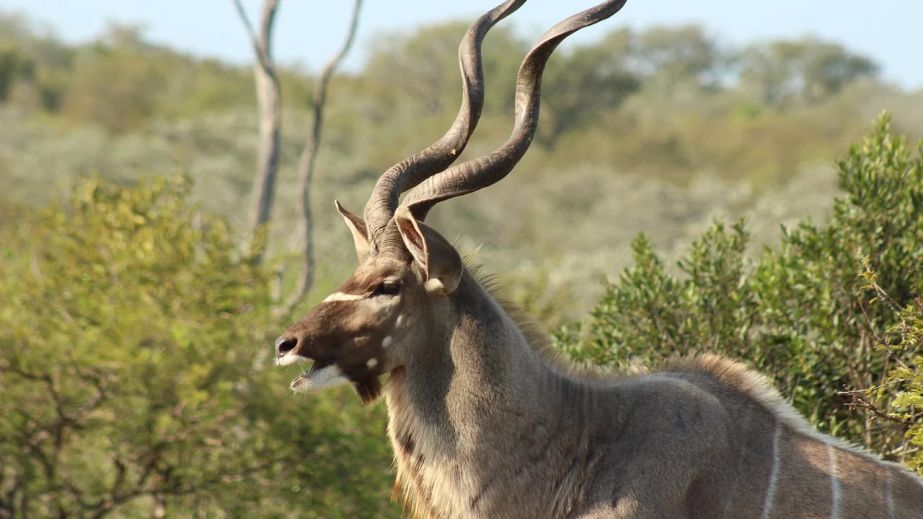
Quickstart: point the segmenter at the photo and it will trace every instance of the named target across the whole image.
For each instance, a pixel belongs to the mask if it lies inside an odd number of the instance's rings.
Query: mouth
[[[310,368],[292,380],[289,388],[296,392],[303,393],[309,393],[347,383],[348,379],[344,376],[342,372],[332,359],[325,359],[315,361]]]
[[[296,384],[302,379],[309,380],[314,377],[316,377],[319,371],[329,366],[333,365],[333,360],[329,360],[322,361],[314,361],[312,365],[307,369],[303,369],[301,374],[291,381],[290,387],[294,388]]]

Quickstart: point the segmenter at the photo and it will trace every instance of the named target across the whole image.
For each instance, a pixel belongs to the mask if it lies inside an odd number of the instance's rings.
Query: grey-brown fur
[[[445,344],[429,344],[424,355],[415,355],[384,387],[390,419],[389,434],[395,453],[399,482],[416,517],[445,518],[482,517],[733,518],[762,517],[773,466],[773,436],[777,427],[781,428],[780,474],[770,517],[919,518],[923,512],[923,484],[908,471],[814,433],[755,374],[729,360],[706,356],[669,366],[666,372],[615,379],[580,379],[559,369],[528,343],[508,315],[470,275],[465,275],[452,302],[455,331]],[[835,443],[840,488],[839,515],[834,517],[827,441]],[[885,483],[889,474],[893,482],[893,515],[886,514]]]

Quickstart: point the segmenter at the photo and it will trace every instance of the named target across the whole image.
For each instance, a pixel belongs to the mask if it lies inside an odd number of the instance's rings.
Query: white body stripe
[[[325,303],[329,302],[333,302],[354,301],[364,299],[365,295],[348,294],[340,292],[335,292],[326,297],[322,302]]]
[[[781,458],[779,450],[779,446],[782,429],[781,423],[777,423],[774,431],[772,448],[773,450],[773,463],[768,486],[765,497],[761,519],[770,519],[781,471]]]
[[[886,515],[887,519],[894,519],[895,515],[894,505],[892,491],[892,474],[890,469],[887,469],[887,475],[885,483],[885,497]]]
[[[840,495],[841,493],[839,480],[837,476],[837,471],[836,454],[835,449],[831,442],[827,441],[827,445],[830,462],[831,494],[832,504],[830,519],[839,519],[840,515]]]

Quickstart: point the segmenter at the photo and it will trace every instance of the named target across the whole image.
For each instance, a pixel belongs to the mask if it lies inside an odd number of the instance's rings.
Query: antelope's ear
[[[461,259],[458,253],[452,245],[434,230],[414,218],[407,207],[401,206],[395,212],[394,219],[404,243],[416,262],[421,267],[426,276],[425,285],[427,292],[444,295],[452,293],[459,285],[463,267]]]
[[[346,210],[339,202],[335,200],[336,209],[343,218],[350,230],[352,235],[357,256],[359,263],[363,263],[368,257],[371,249],[368,237],[367,226],[362,218]]]

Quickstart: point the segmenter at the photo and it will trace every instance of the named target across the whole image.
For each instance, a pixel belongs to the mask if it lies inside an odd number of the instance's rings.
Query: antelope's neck
[[[502,308],[467,272],[456,294],[455,327],[437,344],[429,344],[426,353],[410,358],[403,369],[392,375],[386,390],[389,419],[389,435],[394,447],[400,485],[428,515],[451,517],[482,517],[493,508],[498,496],[524,497],[537,491],[533,476],[520,473],[522,467],[540,471],[546,465],[561,464],[551,456],[571,447],[559,445],[565,441],[581,444],[579,430],[564,434],[563,429],[573,427],[568,409],[576,410],[574,383],[554,370],[528,342],[522,331]],[[537,496],[531,503],[539,504],[542,500]]]

